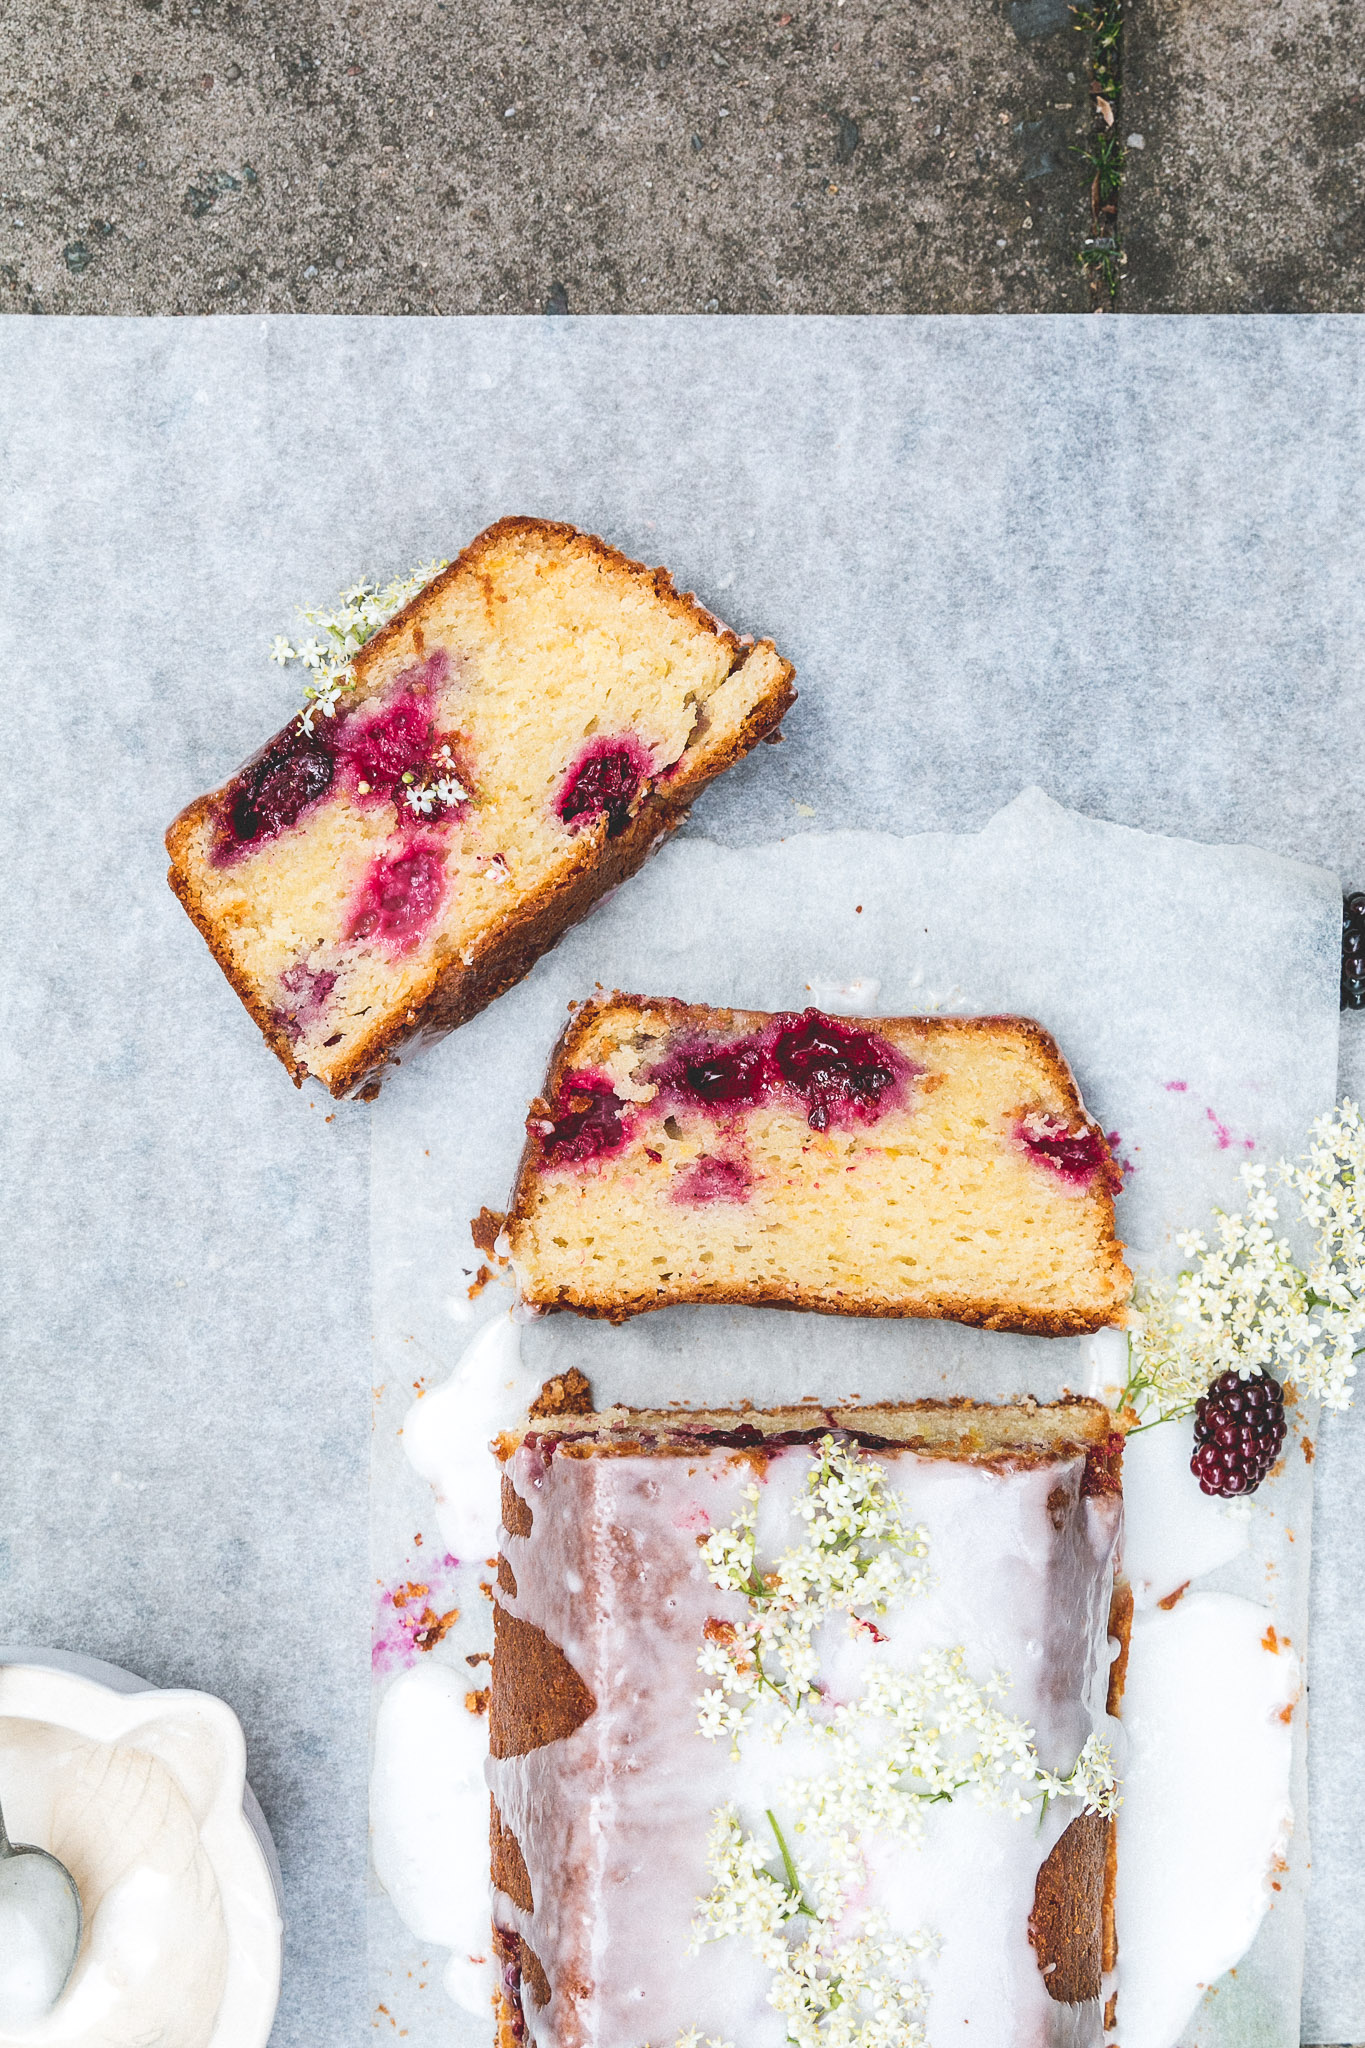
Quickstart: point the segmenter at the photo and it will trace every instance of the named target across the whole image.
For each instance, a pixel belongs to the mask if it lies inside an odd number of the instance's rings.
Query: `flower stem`
[[[764,1809],[777,1842],[784,1869],[788,1894],[795,1903],[798,1912],[812,1919],[816,1918],[814,1911],[805,1900],[795,1865],[773,1810]]]

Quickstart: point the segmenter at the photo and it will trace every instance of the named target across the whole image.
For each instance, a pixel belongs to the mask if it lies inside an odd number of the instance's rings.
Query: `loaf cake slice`
[[[373,1077],[407,1039],[440,1037],[525,975],[536,959],[605,892],[635,871],[713,777],[777,729],[793,698],[791,668],[768,642],[742,642],[669,579],[566,525],[510,517],[489,528],[357,652],[337,701],[303,711],[223,787],[189,804],[167,832],[171,883],[265,1037],[298,1082],[312,1074],[338,1096],[375,1085]]]
[[[1099,1403],[983,1407],[964,1402],[834,1410],[559,1413],[499,1441],[504,1483],[490,1708],[491,1845],[501,2047],[627,2048],[708,2038],[759,2048],[826,2037],[820,2025],[837,2007],[842,2041],[1099,2048],[1113,1965],[1113,1662],[1129,1612],[1114,1581],[1121,1517],[1121,1440]]]
[[[579,1007],[553,1055],[542,1099],[533,1104],[508,1226],[513,1263],[527,1303],[617,1320],[682,1302],[771,1304],[847,1314],[941,1317],[990,1328],[1057,1336],[1122,1323],[1132,1280],[1115,1237],[1114,1196],[1119,1177],[1102,1130],[1087,1116],[1069,1069],[1049,1034],[1027,1018],[936,1016],[847,1020],[814,1011],[774,1016],[617,995]]]

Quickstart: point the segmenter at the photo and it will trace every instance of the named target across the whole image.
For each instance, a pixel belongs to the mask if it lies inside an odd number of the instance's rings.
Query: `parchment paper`
[[[368,1323],[368,1109],[291,1090],[165,886],[161,831],[180,805],[221,779],[296,707],[296,682],[265,659],[299,604],[452,549],[508,510],[574,520],[674,574],[746,630],[771,632],[797,664],[801,700],[784,741],[712,788],[686,830],[732,847],[839,828],[971,831],[1033,781],[1084,814],[1320,862],[1364,887],[1365,493],[1364,324],[1350,319],[1009,319],[254,319],[0,320],[0,627],[8,770],[0,785],[3,1444],[0,1585],[11,1637],[103,1655],[162,1684],[204,1686],[235,1707],[283,1865],[288,1928],[276,2048],[346,2048],[378,2038],[364,1971],[370,1385],[378,1379]],[[1314,1832],[1304,2039],[1365,2042],[1365,1975],[1359,1964],[1365,1781],[1355,1762],[1365,1630],[1365,1412],[1322,1432],[1315,1539]],[[1343,1089],[1365,1093],[1365,1017],[1343,1021]],[[445,1370],[462,1335],[452,1323],[435,1344]],[[457,1047],[429,1055],[433,1088]]]
[[[377,1401],[372,1500],[376,1577],[386,1589],[405,1582],[439,1546],[428,1492],[405,1465],[396,1435],[415,1393],[441,1381],[463,1334],[508,1304],[504,1286],[468,1292],[481,1261],[467,1227],[482,1205],[505,1206],[522,1140],[522,1118],[571,999],[600,985],[754,1008],[845,1007],[894,1014],[925,1008],[1024,1012],[1053,1030],[1129,1172],[1119,1204],[1119,1231],[1146,1269],[1172,1266],[1172,1232],[1239,1203],[1238,1164],[1297,1154],[1312,1116],[1333,1101],[1337,1065],[1340,887],[1334,875],[1251,850],[1158,839],[1077,816],[1030,789],[974,836],[821,835],[740,851],[692,841],[666,848],[629,890],[622,889],[493,1011],[461,1032],[440,1073],[418,1064],[387,1085],[376,1109],[371,1153],[375,1323],[385,1388]],[[562,1315],[526,1325],[521,1351],[536,1373],[585,1369],[599,1404],[912,1397],[949,1391],[991,1398],[1088,1390],[1096,1380],[1089,1341],[1020,1338],[930,1322],[847,1319],[731,1309],[679,1309],[639,1317],[618,1330]],[[1301,1720],[1294,1769],[1296,1827],[1280,1894],[1239,1974],[1239,1997],[1211,1999],[1186,2041],[1292,2048],[1298,2036],[1308,1815]],[[1306,1633],[1312,1475],[1296,1447],[1282,1479],[1255,1499],[1249,1552],[1204,1582],[1266,1603],[1280,1632],[1302,1647]],[[431,1656],[460,1660],[488,1639],[479,1565],[449,1574],[463,1619]],[[388,2003],[409,1949],[384,1911],[374,1913],[374,1965]],[[444,2034],[417,1993],[410,2018],[437,2039],[481,2044],[487,2023],[447,2012]],[[381,1604],[380,1640],[391,1634],[391,1613]]]

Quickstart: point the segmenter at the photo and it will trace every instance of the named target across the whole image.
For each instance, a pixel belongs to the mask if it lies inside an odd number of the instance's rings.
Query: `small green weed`
[[[1077,154],[1092,171],[1092,191],[1097,211],[1116,196],[1121,187],[1126,153],[1122,144],[1112,133],[1102,131],[1097,133],[1088,149],[1073,148],[1073,153]]]
[[[1122,78],[1124,0],[1087,0],[1071,7],[1075,28],[1088,39],[1089,86],[1095,123],[1087,145],[1072,147],[1089,172],[1093,232],[1075,258],[1093,293],[1106,292],[1110,301],[1116,300],[1123,261],[1118,242],[1118,198],[1124,180],[1125,149],[1115,130]]]
[[[1102,242],[1087,243],[1077,254],[1076,261],[1082,272],[1094,289],[1105,288],[1111,301],[1116,300],[1122,268],[1122,259],[1116,238],[1108,238]]]
[[[1096,4],[1089,6],[1071,7],[1077,31],[1091,37],[1096,50],[1107,52],[1116,48],[1121,38],[1122,28],[1121,0],[1096,0]]]

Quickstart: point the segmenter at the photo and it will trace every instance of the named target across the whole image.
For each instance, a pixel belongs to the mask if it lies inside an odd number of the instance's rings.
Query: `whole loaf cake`
[[[375,1088],[379,1072],[409,1040],[441,1037],[510,986],[606,891],[634,873],[712,778],[776,731],[793,698],[791,668],[768,642],[741,641],[668,578],[567,525],[512,517],[490,527],[355,654],[336,702],[302,711],[224,786],[192,802],[169,827],[170,882],[256,1023],[297,1082],[311,1074],[337,1096]]]
[[[1020,2043],[1099,2048],[1112,1989],[1114,1659],[1127,1637],[1122,1587],[1116,1592],[1121,1446],[1108,1411],[1090,1401],[987,1407],[964,1402],[837,1410],[569,1413],[559,1406],[501,1442],[503,1505],[490,1711],[491,1844],[501,2048],[636,2048],[708,2039],[759,2048],[817,2038],[836,2012],[840,2041],[1015,2048]]]

